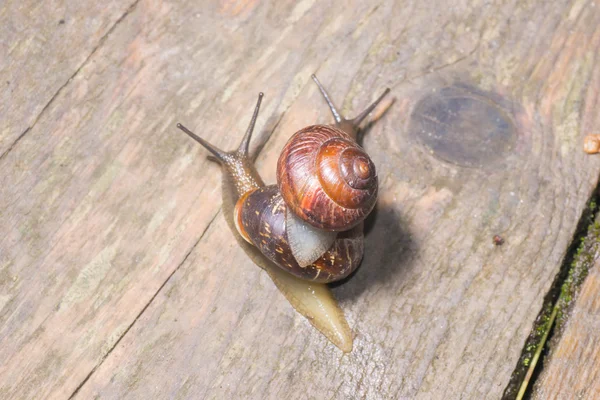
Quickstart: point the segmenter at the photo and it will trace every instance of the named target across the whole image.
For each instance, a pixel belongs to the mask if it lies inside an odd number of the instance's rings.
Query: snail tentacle
[[[257,118],[259,113],[260,107],[264,94],[260,91],[258,98],[254,111],[252,118],[246,132],[241,141],[237,151],[238,156],[243,157],[248,157],[249,151],[249,145],[252,135]]]
[[[191,131],[180,123],[177,123],[177,128],[181,130],[196,141],[213,154],[214,158],[212,159],[224,164],[227,152],[221,150],[207,141],[203,139]]]
[[[211,152],[214,157],[212,159],[222,164],[226,163],[230,155],[234,155],[240,159],[248,158],[249,145],[257,118],[260,110],[260,106],[264,95],[261,91],[258,95],[258,99],[250,122],[245,134],[242,139],[236,151],[228,152],[224,151],[202,138],[184,126],[181,123],[177,123],[177,127],[204,147]]]
[[[336,124],[340,124],[345,119],[341,117],[339,112],[334,104],[325,88],[322,85],[314,73],[311,77],[318,87],[322,95],[330,109],[336,123]]]
[[[364,110],[360,113],[354,118],[349,121],[354,125],[358,127],[363,120],[370,114],[385,97],[390,91],[390,88],[386,88],[382,94],[370,105]]]
[[[341,115],[331,99],[328,93],[314,73],[311,77],[317,85],[321,94],[329,107],[335,121],[335,126],[347,133],[356,141],[359,139],[358,134],[360,129],[359,126],[364,119],[375,109],[390,91],[387,87],[382,94],[364,110],[355,117],[351,119],[347,119],[341,116]]]

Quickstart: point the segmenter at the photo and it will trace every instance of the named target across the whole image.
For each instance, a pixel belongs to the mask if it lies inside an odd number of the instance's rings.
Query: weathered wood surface
[[[36,123],[41,114],[60,90],[66,86],[69,80],[90,58],[112,28],[134,2],[130,1],[83,1],[71,2],[63,0],[43,1],[32,0],[20,1],[7,0],[0,4],[0,85],[0,158]]]
[[[39,117],[22,110],[24,119],[38,120],[0,161],[0,251],[0,398],[66,398],[77,390],[76,398],[349,398],[498,398],[503,392],[544,296],[557,272],[586,200],[595,186],[600,168],[600,159],[583,155],[580,140],[598,124],[600,5],[583,1],[529,2],[464,2],[442,8],[434,1],[407,1],[337,7],[323,2],[164,2],[139,0],[119,22]],[[219,169],[205,160],[206,153],[173,127],[179,120],[224,149],[236,142],[246,127],[257,91],[267,93],[255,144],[268,139],[257,160],[266,181],[274,181],[274,164],[281,147],[294,131],[311,123],[331,120],[309,76],[314,70],[348,113],[361,109],[388,85],[398,101],[368,134],[365,145],[378,166],[381,190],[377,213],[370,223],[364,266],[335,292],[355,333],[355,351],[344,357],[287,304],[266,276],[235,247],[220,212]],[[499,233],[507,240],[503,247],[492,246],[492,236]],[[41,56],[30,61],[42,66],[49,61]]]
[[[543,370],[536,384],[534,399],[595,399],[600,398],[600,260],[597,260],[583,284],[558,342],[554,345]]]

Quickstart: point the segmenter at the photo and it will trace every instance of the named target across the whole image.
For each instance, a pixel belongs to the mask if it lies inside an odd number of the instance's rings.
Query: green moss
[[[597,208],[597,204],[595,200],[596,199],[594,199],[590,201],[589,207],[588,207],[591,212],[593,213]]]
[[[513,399],[524,395],[533,387],[534,371],[539,359],[543,357],[542,350],[547,349],[549,343],[558,340],[581,285],[587,276],[589,269],[593,266],[596,256],[600,251],[600,221],[597,198],[593,198],[589,201],[578,226],[577,234],[561,268],[561,272],[557,277],[550,292],[545,299],[543,308],[535,322],[531,333],[526,342],[518,364],[504,393],[503,399]]]
[[[579,245],[569,269],[568,274],[561,287],[559,298],[556,304],[557,312],[557,319],[556,324],[558,330],[562,328],[578,292],[579,288],[589,273],[589,269],[593,266],[596,255],[600,250],[600,222],[596,220],[590,225],[586,236],[581,238]],[[589,210],[593,212],[597,209],[597,205],[595,201],[589,203]]]

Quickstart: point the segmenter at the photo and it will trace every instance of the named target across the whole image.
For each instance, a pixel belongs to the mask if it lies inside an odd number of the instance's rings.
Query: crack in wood
[[[555,335],[560,333],[555,331],[556,323],[555,316],[557,304],[561,301],[561,290],[569,276],[573,263],[577,262],[578,252],[580,246],[590,240],[590,235],[595,239],[590,231],[600,214],[600,210],[591,204],[597,204],[600,199],[600,182],[598,182],[592,196],[588,201],[579,221],[573,238],[560,268],[550,289],[546,295],[545,299],[531,330],[530,334],[525,342],[520,356],[502,396],[502,400],[508,400],[530,396],[544,366],[547,356],[548,344],[552,342]],[[580,285],[584,282],[583,278]],[[536,354],[539,359],[535,358]]]
[[[91,59],[106,41],[108,37],[116,28],[133,10],[136,7],[140,0],[135,0],[102,37],[79,67],[77,67],[73,74],[61,85],[35,118],[32,124],[14,140],[7,150],[0,154],[0,163],[5,158],[26,134],[33,129],[46,111],[64,89],[79,73],[89,62]]]
[[[8,148],[5,152],[0,155],[0,163],[4,158],[17,144],[31,129],[31,127],[27,127],[15,140]],[[46,105],[42,111],[43,112],[46,108],[49,105]],[[34,126],[39,116],[39,114],[38,116],[34,122]]]
[[[126,328],[121,336],[116,340],[114,344],[94,367],[86,377],[82,381],[68,398],[73,399],[84,385],[88,382],[95,372],[111,354],[131,329],[141,317],[170,280],[179,270],[203,238],[221,211],[222,208],[220,207],[209,222],[206,227],[198,239],[190,249],[183,259],[169,275],[134,319],[130,325]],[[257,159],[264,147],[265,147],[282,120],[284,116],[291,106],[292,102],[281,114],[274,126],[270,131],[269,136],[261,142],[255,150],[254,150],[252,158]],[[128,14],[131,10],[131,7],[127,12]],[[140,1],[136,0],[136,4]]]
[[[166,285],[171,279],[180,269],[208,231],[219,214],[220,214],[221,208],[219,208],[204,230],[201,234],[198,239],[186,254],[180,263],[172,271],[142,309],[115,342],[111,348],[103,355],[101,359],[81,382],[69,397],[69,399],[73,399],[84,385],[88,382],[95,372],[111,354],[115,348],[119,345],[122,340],[154,301]]]

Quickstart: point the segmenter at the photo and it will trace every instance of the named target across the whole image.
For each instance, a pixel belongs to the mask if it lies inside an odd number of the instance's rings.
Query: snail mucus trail
[[[237,149],[230,151],[222,151],[178,123],[178,127],[212,153],[211,159],[219,163],[222,170],[223,215],[238,243],[255,264],[264,269],[295,309],[342,351],[352,351],[352,335],[347,321],[328,287],[325,283],[344,278],[358,266],[363,256],[363,220],[374,207],[377,193],[377,178],[372,161],[357,143],[360,124],[388,93],[389,89],[354,119],[343,119],[316,75],[311,75],[332,112],[335,122],[334,126],[316,125],[305,128],[294,134],[284,149],[278,163],[278,185],[265,185],[253,164],[253,158],[249,153],[249,145],[264,93],[259,93],[258,98],[250,124]],[[324,177],[291,176],[288,172],[289,157],[299,156],[309,168],[315,165],[324,166],[327,172]],[[325,137],[326,149],[308,154],[306,146],[298,141],[308,136],[312,139]],[[317,201],[350,193],[348,197],[332,208],[321,207]],[[326,189],[308,190],[309,184],[322,184]],[[335,181],[341,174],[345,181],[343,187]],[[330,157],[336,155],[340,165],[336,166]],[[270,216],[268,222],[263,216]],[[268,213],[260,213],[268,208]],[[302,209],[308,204],[307,210]]]

